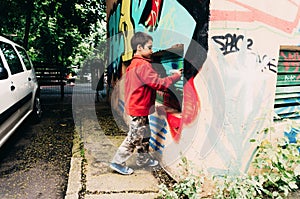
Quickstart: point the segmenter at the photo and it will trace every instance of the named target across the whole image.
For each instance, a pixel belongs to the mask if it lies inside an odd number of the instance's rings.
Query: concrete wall
[[[178,163],[182,154],[201,168],[213,174],[235,173],[246,172],[255,152],[256,144],[249,141],[253,139],[262,139],[265,135],[258,132],[273,125],[273,118],[279,51],[281,45],[300,45],[300,0],[294,0],[213,0],[209,1],[141,0],[122,0],[117,1],[107,1],[108,25],[108,36],[110,43],[109,65],[118,81],[112,93],[112,105],[124,118],[128,119],[124,110],[124,87],[121,69],[127,61],[131,59],[132,54],[129,42],[134,32],[139,31],[146,31],[154,37],[154,51],[166,49],[176,44],[184,44],[185,70],[183,92],[182,112],[175,112],[158,104],[156,113],[150,116],[152,134],[151,141],[151,147],[166,169],[172,174],[176,173]]]

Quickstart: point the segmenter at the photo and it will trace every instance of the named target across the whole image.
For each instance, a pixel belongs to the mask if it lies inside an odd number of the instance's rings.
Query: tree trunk
[[[32,15],[34,7],[34,4],[32,0],[29,0],[28,3],[29,4],[28,7],[26,18],[25,31],[23,41],[23,45],[25,49],[28,49],[28,43],[30,31],[30,28],[32,19]]]

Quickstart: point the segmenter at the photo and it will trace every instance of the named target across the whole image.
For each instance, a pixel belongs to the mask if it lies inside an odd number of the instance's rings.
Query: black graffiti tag
[[[239,35],[227,33],[225,36],[213,36],[212,38],[215,42],[221,46],[219,50],[223,51],[223,55],[226,55],[230,53],[236,52],[240,50],[239,46],[239,42],[244,40],[245,37],[243,35]],[[248,38],[247,41],[247,49],[251,50],[251,46],[253,45],[253,40]]]
[[[273,72],[273,73],[277,73],[277,67],[276,63],[275,65],[276,61],[274,58],[270,58],[266,55],[260,56],[261,55],[256,55],[257,57],[257,63],[262,64],[264,67],[264,69],[267,69]]]
[[[274,73],[277,73],[277,69],[276,60],[273,58],[268,57],[268,55],[264,55],[262,56],[257,54],[253,52],[250,54],[254,54],[256,57],[256,62],[262,67],[261,69],[262,73],[264,70],[268,70]]]

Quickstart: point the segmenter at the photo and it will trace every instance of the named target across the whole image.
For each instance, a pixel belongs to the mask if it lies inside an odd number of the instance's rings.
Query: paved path
[[[133,199],[138,198],[144,199],[149,199],[157,197],[158,191],[158,183],[156,179],[149,170],[141,169],[135,167],[133,162],[128,161],[128,165],[134,168],[136,172],[132,175],[128,176],[121,175],[114,172],[109,168],[109,163],[117,148],[117,143],[121,141],[122,138],[118,141],[105,136],[98,122],[95,109],[95,92],[78,92],[81,90],[80,85],[76,85],[74,88],[72,97],[73,113],[76,129],[76,133],[74,137],[73,156],[71,162],[71,167],[69,175],[68,187],[65,199],[75,199],[79,198],[96,199],[109,199],[120,198],[124,199],[128,198]],[[104,102],[97,105],[100,106],[105,106]],[[133,161],[134,157],[130,159]]]

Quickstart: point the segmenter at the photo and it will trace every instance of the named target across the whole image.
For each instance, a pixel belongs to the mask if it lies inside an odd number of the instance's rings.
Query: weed
[[[300,132],[296,136],[296,141],[291,142],[289,138],[285,136],[271,142],[267,139],[260,141],[251,139],[250,142],[257,142],[258,146],[256,155],[253,160],[252,165],[254,172],[235,176],[226,175],[221,177],[219,176],[215,176],[211,179],[215,182],[215,190],[213,198],[248,198],[253,198],[257,199],[262,198],[274,198],[278,199],[287,197],[290,192],[299,189],[300,185],[300,155],[299,151],[300,147]],[[182,158],[182,163],[180,164],[182,171],[178,181],[170,190],[163,184],[160,185],[160,198],[171,199],[200,198],[205,177],[204,178],[203,171],[198,173],[200,175],[195,175],[192,167],[186,158]],[[288,122],[287,127],[285,131],[289,131],[294,128],[300,128],[292,122]],[[270,132],[270,129],[266,129],[263,133]]]
[[[166,185],[162,184],[159,186],[160,190],[160,197],[158,198],[171,199],[185,199],[187,198],[192,199],[196,199],[200,198],[199,196],[202,191],[202,187],[204,182],[204,175],[200,173],[197,175],[193,174],[193,168],[185,157],[182,157],[181,161],[183,162],[179,165],[182,168],[181,173],[177,178],[179,179],[177,183],[176,183],[172,186],[172,190],[169,190]]]

